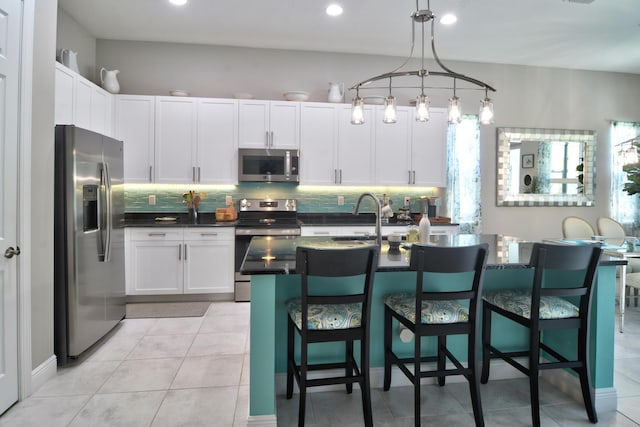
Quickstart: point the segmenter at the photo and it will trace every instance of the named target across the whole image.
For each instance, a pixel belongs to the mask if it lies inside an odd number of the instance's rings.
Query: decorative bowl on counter
[[[250,93],[244,92],[237,92],[233,94],[233,97],[236,99],[253,99],[254,96]]]
[[[289,92],[284,92],[283,95],[286,100],[291,101],[303,102],[308,100],[310,96],[310,92],[300,91],[287,91]]]
[[[190,95],[189,92],[182,90],[171,90],[170,93],[171,96],[187,97]]]

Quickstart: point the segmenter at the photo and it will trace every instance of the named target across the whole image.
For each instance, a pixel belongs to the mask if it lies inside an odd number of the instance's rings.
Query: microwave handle
[[[292,173],[292,168],[291,153],[288,149],[285,154],[285,175],[286,177],[290,177]]]

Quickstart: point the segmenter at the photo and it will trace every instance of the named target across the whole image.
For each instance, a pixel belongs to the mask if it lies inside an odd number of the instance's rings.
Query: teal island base
[[[286,371],[286,313],[284,301],[300,294],[300,277],[295,274],[258,274],[251,277],[250,383],[249,425],[276,425],[276,393],[284,394],[284,378]],[[599,268],[592,306],[591,333],[591,360],[592,378],[595,389],[596,409],[600,412],[615,410],[617,406],[617,394],[613,383],[615,314],[616,262],[603,262]],[[382,298],[385,294],[401,291],[414,291],[416,274],[409,271],[383,271],[376,274],[372,307],[371,344],[371,387],[382,387],[383,355],[383,307]],[[532,273],[530,269],[515,266],[497,265],[488,267],[485,275],[484,290],[530,286]],[[496,318],[493,323],[494,341],[502,347],[509,346],[524,348],[527,342],[526,334],[518,326]],[[560,376],[557,371],[550,375],[542,375],[543,380],[554,382],[558,388],[572,394],[580,401],[579,382],[570,372]],[[521,377],[522,373],[498,361],[493,361],[490,380]],[[342,347],[320,343],[314,357],[328,358],[342,354]],[[574,333],[564,334],[559,330],[544,336],[545,340],[563,343],[568,347],[576,338]],[[452,338],[454,353],[464,361],[466,352],[466,341],[462,339],[457,342]],[[403,343],[397,331],[394,335],[394,348],[401,352],[404,345],[410,354],[412,342]],[[393,375],[396,385],[402,384],[403,375]],[[425,345],[435,347],[435,342],[427,341]]]

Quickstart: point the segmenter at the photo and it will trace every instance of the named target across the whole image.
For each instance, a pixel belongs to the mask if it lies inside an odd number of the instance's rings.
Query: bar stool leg
[[[291,318],[288,316],[287,352],[287,379],[286,398],[291,400],[293,393],[294,366],[295,364],[294,353],[295,327]]]
[[[539,347],[540,333],[534,333],[534,328],[531,328],[530,341],[529,366],[530,394],[532,419],[534,427],[540,427],[539,395]]]
[[[471,369],[471,372],[469,380],[469,387],[472,405],[476,427],[484,427],[484,422],[481,403],[480,386],[479,363],[478,361],[475,334],[469,334],[468,339],[468,365]]]
[[[385,304],[384,313],[384,375],[383,390],[387,392],[390,388],[391,376],[391,359],[390,354],[392,350],[392,317],[390,309]]]
[[[446,346],[446,335],[438,336],[438,347],[437,354],[438,358],[437,365],[437,370],[441,372],[445,370],[446,362],[446,356],[445,352]],[[446,376],[442,375],[438,377],[438,382],[439,386],[444,386]]]
[[[346,355],[345,364],[345,377],[349,378],[353,377],[353,366],[352,362],[353,358],[353,341],[345,341],[345,357]],[[345,384],[347,393],[350,394],[352,393],[353,383],[349,382]]]
[[[486,384],[488,382],[490,366],[490,352],[489,347],[491,343],[491,312],[483,302],[483,316],[482,339],[482,368],[480,380],[481,384]]]
[[[420,387],[421,383],[420,378],[420,365],[421,343],[420,336],[417,332],[414,337],[414,379],[413,383],[414,387],[414,419],[416,427],[420,427],[421,415],[421,400]]]
[[[581,387],[585,408],[587,412],[589,420],[593,423],[597,423],[598,421],[597,415],[595,407],[594,397],[592,393],[589,359],[588,358],[588,350],[587,333],[581,328],[578,338],[578,358],[582,363],[582,367],[579,372]]]
[[[307,368],[308,364],[307,351],[307,343],[303,342],[301,346],[301,359],[300,374],[299,387],[300,391],[299,410],[299,418],[298,423],[299,427],[303,427],[305,422],[306,397],[307,381]]]
[[[363,412],[365,424],[366,427],[373,427],[372,414],[372,407],[370,389],[370,383],[369,366],[370,362],[369,349],[369,342],[366,336],[361,341],[361,359],[360,364],[362,372],[363,378],[361,385],[362,400],[363,406]]]

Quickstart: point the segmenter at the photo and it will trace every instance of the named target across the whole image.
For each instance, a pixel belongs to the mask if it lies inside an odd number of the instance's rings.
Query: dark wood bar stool
[[[533,244],[529,266],[534,269],[532,286],[525,289],[516,289],[487,292],[483,295],[483,365],[481,382],[486,383],[489,377],[490,359],[499,358],[505,361],[529,377],[530,385],[532,420],[535,427],[540,426],[539,395],[539,374],[542,370],[570,368],[579,374],[582,394],[589,420],[593,423],[597,423],[597,416],[594,404],[594,391],[592,387],[589,356],[589,329],[592,289],[602,249],[593,245],[583,245],[571,246],[567,245]],[[522,351],[502,351],[491,345],[491,332],[492,312],[505,317],[529,329],[529,348]],[[542,331],[572,329],[577,330],[577,357],[569,359],[561,354],[559,349],[554,349],[542,341]],[[562,278],[565,283],[562,288],[544,287],[546,277]],[[527,357],[528,367],[517,361],[515,357]],[[546,362],[540,361],[541,349],[547,359],[554,359]]]
[[[369,359],[370,312],[374,274],[378,264],[378,249],[375,245],[362,247],[339,249],[322,249],[298,247],[296,253],[296,272],[301,275],[301,298],[287,301],[288,317],[287,382],[287,399],[291,399],[293,392],[293,377],[298,381],[300,393],[298,425],[303,427],[305,420],[306,388],[334,384],[346,384],[347,394],[352,392],[353,383],[358,383],[361,390],[365,426],[373,426],[370,390]],[[345,341],[345,355],[343,362],[309,364],[309,344]],[[325,378],[308,378],[308,371],[327,370],[344,369],[344,375]],[[295,330],[300,334],[300,363],[296,363],[294,350]],[[354,359],[354,341],[360,341],[360,364]],[[314,286],[314,279],[326,279],[322,282],[322,286]],[[340,286],[341,282],[348,280],[348,286]],[[333,291],[326,291],[329,285]],[[332,287],[336,281],[338,286]]]
[[[484,244],[465,247],[439,247],[418,245],[414,244],[411,249],[410,269],[417,272],[416,292],[385,295],[384,334],[385,360],[384,373],[384,391],[390,390],[392,365],[397,365],[414,386],[414,411],[415,425],[420,427],[420,379],[427,377],[437,377],[439,385],[444,386],[446,375],[464,375],[468,381],[476,426],[484,426],[479,387],[479,366],[477,343],[479,339],[480,301],[484,268],[486,264],[488,245]],[[392,346],[393,318],[414,333],[414,354],[410,357],[400,357],[394,353]],[[448,335],[466,335],[468,346],[466,367],[454,357],[447,347],[447,339]],[[424,291],[430,285],[430,277],[440,276],[440,272],[448,275],[447,280],[455,280],[456,288]],[[437,336],[437,351],[435,355],[422,356],[421,349],[422,337]],[[436,369],[424,370],[421,363],[436,362]],[[453,363],[454,368],[447,368],[446,363],[447,359]],[[431,276],[424,273],[436,273]],[[456,285],[466,280],[465,284]]]

